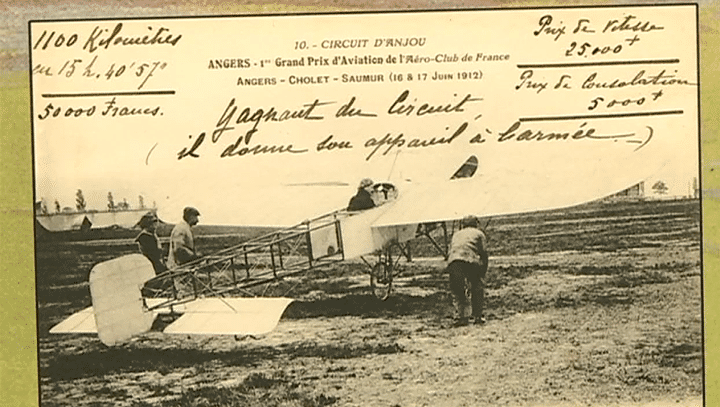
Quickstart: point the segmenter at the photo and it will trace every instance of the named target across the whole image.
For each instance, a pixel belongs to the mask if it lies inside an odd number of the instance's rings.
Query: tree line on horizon
[[[101,212],[101,210],[91,209],[87,209],[87,203],[84,197],[82,190],[78,189],[76,193],[75,205],[75,209],[68,207],[63,208],[57,198],[54,202],[54,212],[50,212],[44,200],[42,200],[36,203],[36,209],[39,214],[46,215],[66,213],[86,213]],[[125,197],[120,202],[116,202],[111,190],[107,196],[107,205],[105,211],[110,212],[127,211],[135,209],[146,209],[146,204],[142,195],[138,195],[138,205],[134,209]],[[153,209],[157,206],[153,201]]]

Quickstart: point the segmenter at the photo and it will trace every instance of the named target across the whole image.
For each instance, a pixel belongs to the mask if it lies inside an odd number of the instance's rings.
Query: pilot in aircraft
[[[368,209],[375,207],[375,203],[372,198],[371,191],[374,184],[372,180],[368,178],[363,178],[358,187],[357,193],[352,197],[347,208],[348,211],[358,211]]]
[[[361,211],[365,209],[375,208],[375,202],[372,198],[372,193],[371,193],[373,184],[374,184],[370,178],[363,178],[358,187],[358,192],[350,199],[350,203],[348,205],[348,211]]]
[[[486,246],[486,237],[480,229],[477,217],[470,215],[462,219],[461,224],[462,229],[456,232],[452,237],[448,258],[448,265],[446,269],[449,275],[450,289],[456,314],[454,326],[461,326],[468,325],[470,318],[467,314],[468,306],[468,301],[465,289],[465,282],[470,282],[471,300],[471,315],[477,325],[486,322],[483,317],[484,295],[484,280],[488,267],[488,256]]]
[[[167,263],[168,267],[173,268],[201,257],[195,248],[193,235],[191,229],[191,227],[196,225],[199,221],[200,212],[194,207],[185,207],[183,213],[183,221],[177,224],[172,230],[170,240],[170,248]]]
[[[135,240],[138,244],[140,252],[150,260],[157,275],[167,269],[163,259],[163,252],[156,233],[156,227],[159,220],[153,212],[149,212],[143,216],[138,223],[142,230]]]

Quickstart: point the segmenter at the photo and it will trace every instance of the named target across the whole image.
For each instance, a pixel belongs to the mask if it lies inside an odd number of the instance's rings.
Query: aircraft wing
[[[187,304],[184,314],[177,320],[165,328],[164,332],[174,334],[242,335],[259,335],[267,333],[274,329],[286,308],[293,300],[289,298],[201,298]]]
[[[459,219],[466,215],[487,216],[529,212],[569,207],[609,196],[639,183],[661,170],[667,161],[663,158],[664,154],[649,151],[645,154],[632,154],[608,156],[592,161],[573,160],[584,165],[571,166],[561,163],[555,165],[549,164],[547,170],[517,170],[507,166],[486,172],[480,171],[472,177],[439,182],[401,186],[399,198],[372,224],[375,228]]]
[[[73,314],[54,326],[48,332],[52,334],[71,333],[86,333],[90,334],[98,332],[96,323],[94,310],[92,306],[91,306]],[[147,307],[154,307],[169,300],[165,298],[146,298],[145,300]],[[154,312],[155,315],[165,313],[169,313],[172,311],[167,308],[161,308]]]
[[[349,200],[355,192],[355,184],[338,184],[323,185],[290,185],[261,187],[245,189],[235,198],[230,198],[226,195],[196,196],[164,203],[158,211],[158,217],[170,223],[176,223],[181,220],[182,210],[185,205],[197,206],[201,214],[200,223],[210,225],[239,225],[251,227],[283,227],[295,225],[304,220],[313,218],[347,206]],[[218,203],[218,196],[224,199]]]
[[[36,216],[37,222],[45,229],[51,232],[65,231],[70,230],[78,230],[80,229],[84,219],[86,218],[85,214],[54,214],[52,215],[40,215]]]
[[[49,330],[49,333],[53,334],[64,333],[97,333],[97,326],[96,326],[94,313],[92,307],[88,307],[73,314],[56,325]]]
[[[281,316],[287,307],[293,300],[288,298],[202,298],[183,305],[173,307],[172,311],[168,308],[160,308],[153,311],[153,319],[159,314],[175,312],[183,315],[166,327],[163,332],[171,334],[246,335],[260,335],[271,331],[276,327]],[[93,307],[88,307],[73,314],[50,329],[49,333],[54,334],[70,333],[77,334],[89,334],[98,333]],[[148,307],[153,307],[168,301],[162,298],[145,298]]]
[[[108,212],[95,212],[65,213],[45,215],[37,215],[36,219],[42,227],[51,232],[56,232],[82,229],[84,223],[93,228],[105,228],[115,226],[119,226],[125,228],[132,228],[137,224],[141,217],[150,211],[150,209],[141,209],[139,210],[127,210]]]

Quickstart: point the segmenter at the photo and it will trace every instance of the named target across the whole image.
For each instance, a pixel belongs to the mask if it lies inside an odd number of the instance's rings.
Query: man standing
[[[461,220],[461,229],[453,235],[449,252],[447,271],[449,274],[450,288],[456,315],[454,326],[463,326],[469,324],[469,318],[467,314],[468,302],[466,291],[466,280],[469,284],[471,295],[471,314],[476,324],[481,324],[485,322],[483,316],[484,294],[484,278],[488,268],[488,256],[486,248],[486,237],[479,227],[478,219],[474,216],[467,216]]]
[[[147,257],[151,261],[156,274],[160,274],[167,269],[163,260],[163,253],[156,231],[157,224],[159,221],[153,212],[149,212],[142,217],[138,223],[142,230],[135,240],[138,244],[141,253]]]
[[[196,208],[190,207],[185,207],[183,213],[183,221],[179,223],[173,228],[170,239],[170,246],[168,255],[167,266],[173,268],[201,257],[195,250],[193,235],[190,228],[198,223],[200,214]]]

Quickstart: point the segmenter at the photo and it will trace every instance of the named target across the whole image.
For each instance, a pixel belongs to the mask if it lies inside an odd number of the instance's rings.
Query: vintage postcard
[[[702,285],[699,166],[699,78],[697,5],[671,5],[156,18],[31,20],[29,28],[35,207],[40,400],[49,405],[72,405],[83,402],[141,405],[276,405],[642,405],[650,403],[696,406],[703,400]]]

